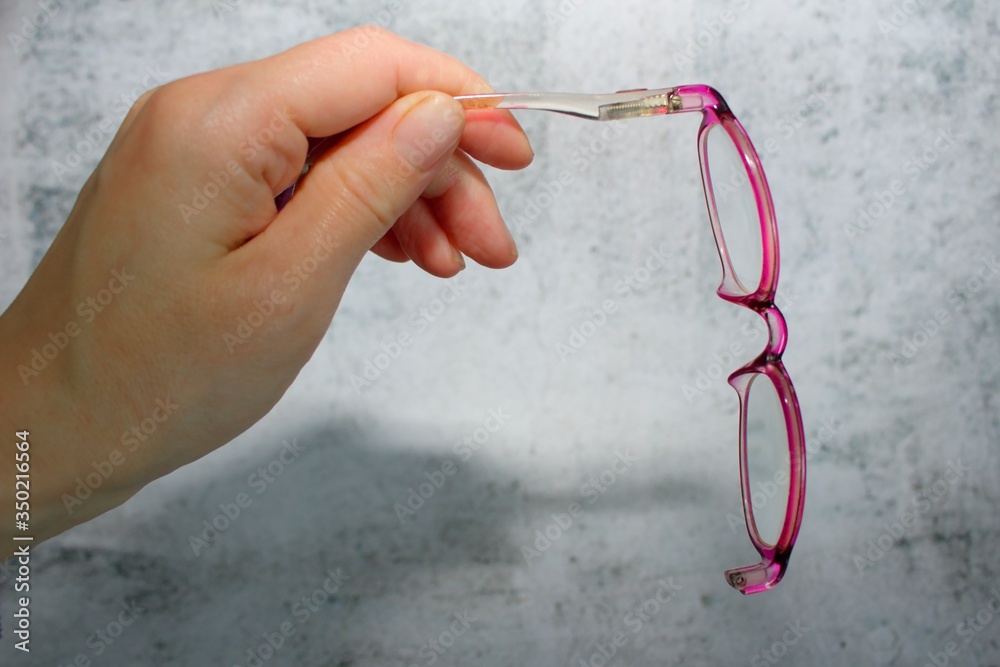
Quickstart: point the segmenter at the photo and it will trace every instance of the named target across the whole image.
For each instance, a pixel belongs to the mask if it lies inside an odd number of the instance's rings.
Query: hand
[[[491,92],[483,79],[454,59],[381,30],[364,28],[372,44],[359,53],[353,30],[309,42],[273,57],[185,78],[147,92],[135,103],[100,164],[85,185],[67,221],[22,292],[0,320],[1,432],[5,442],[22,429],[30,430],[33,530],[40,540],[120,504],[147,483],[225,444],[266,414],[282,396],[324,336],[352,273],[368,249],[397,262],[408,258],[433,275],[448,277],[464,268],[463,254],[488,267],[507,267],[517,255],[486,180],[469,156],[499,168],[522,168],[532,160],[531,146],[508,112],[479,113],[468,122],[452,95]],[[7,446],[0,460],[0,538],[12,531],[13,453]],[[280,214],[273,199],[301,174],[310,137],[338,137],[311,167]]]

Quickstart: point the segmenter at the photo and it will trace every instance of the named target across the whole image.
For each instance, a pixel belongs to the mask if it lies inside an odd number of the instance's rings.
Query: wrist
[[[103,465],[108,460],[106,441],[99,426],[107,421],[107,415],[101,414],[99,396],[84,401],[66,369],[72,366],[72,350],[66,348],[43,365],[32,362],[34,350],[45,351],[46,336],[19,318],[17,332],[12,331],[13,314],[9,311],[0,318],[0,376],[8,378],[0,387],[0,559],[13,553],[13,534],[30,535],[36,544],[111,509],[125,501],[141,488],[131,471]],[[28,515],[28,530],[18,531],[16,522],[24,519],[25,507]]]

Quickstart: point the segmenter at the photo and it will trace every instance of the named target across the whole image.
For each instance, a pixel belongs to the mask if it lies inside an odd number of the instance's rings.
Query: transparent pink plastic
[[[784,319],[774,302],[779,270],[779,250],[776,220],[769,188],[758,156],[746,132],[717,91],[705,85],[686,85],[653,90],[641,89],[598,95],[567,93],[499,93],[455,97],[468,111],[498,109],[551,111],[593,120],[607,121],[684,112],[702,112],[703,118],[698,135],[698,146],[704,192],[715,241],[722,265],[723,279],[716,293],[723,299],[755,311],[767,324],[769,338],[766,348],[753,360],[730,375],[728,381],[738,394],[740,402],[740,469],[744,514],[750,540],[762,558],[760,563],[726,570],[726,581],[743,594],[757,593],[775,587],[784,576],[802,519],[806,478],[805,438],[796,394],[781,359],[787,340],[787,330]],[[782,405],[787,435],[789,458],[789,491],[783,525],[775,545],[761,539],[754,520],[747,455],[747,411],[750,388],[755,380],[772,382]],[[737,279],[721,228],[713,192],[707,146],[708,131],[720,124],[735,144],[752,186],[761,228],[762,262],[760,278],[751,290]],[[337,137],[311,139],[305,169],[334,143]],[[276,197],[276,206],[280,210],[294,194],[294,184]]]
[[[456,97],[466,109],[526,109],[551,111],[594,120],[613,120],[687,112],[702,112],[703,120],[697,137],[704,191],[715,241],[722,265],[723,277],[717,293],[722,299],[755,310],[767,324],[769,338],[766,348],[753,360],[730,375],[728,381],[738,394],[741,408],[739,442],[741,482],[744,512],[749,538],[763,560],[759,563],[726,570],[726,581],[743,594],[757,593],[774,587],[784,576],[802,519],[806,476],[805,440],[800,412],[794,388],[781,360],[787,339],[785,320],[774,303],[779,271],[779,249],[776,219],[769,188],[758,156],[746,132],[717,91],[705,85],[687,85],[655,90],[633,90],[601,95],[534,93],[504,93]],[[768,544],[759,536],[754,518],[747,460],[747,407],[751,383],[755,379],[772,382],[782,405],[787,434],[789,458],[789,492],[783,525],[775,544]],[[737,280],[721,228],[712,187],[707,146],[708,131],[720,124],[737,147],[753,189],[761,227],[762,263],[760,278],[752,290]]]

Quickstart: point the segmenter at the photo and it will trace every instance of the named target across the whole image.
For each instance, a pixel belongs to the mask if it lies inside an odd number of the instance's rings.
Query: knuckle
[[[389,45],[401,41],[400,37],[388,29],[377,24],[372,23],[355,26],[318,39],[303,46],[310,51],[315,51],[318,56],[327,57],[330,51],[344,53],[351,53],[353,49],[362,49],[375,42],[385,42]]]
[[[185,99],[185,86],[183,82],[173,82],[148,91],[136,101],[130,112],[149,120],[153,124],[160,126],[167,120],[168,126],[185,119],[191,106],[189,97]]]
[[[467,172],[467,167],[457,154],[450,157],[422,193],[425,198],[434,199],[441,197],[465,179]]]
[[[365,36],[370,38],[379,37],[396,38],[397,36],[389,30],[375,23],[370,23],[357,26],[346,31],[348,37],[352,40],[356,39],[360,36]]]
[[[194,98],[186,92],[186,87],[183,83],[173,82],[152,90],[140,97],[129,112],[131,127],[137,136],[137,143],[144,153],[154,155],[173,155],[186,146],[199,146],[200,142],[196,132],[205,122],[203,117],[199,118],[200,112],[192,102]]]
[[[137,124],[142,126],[144,134],[161,143],[170,142],[190,147],[210,147],[228,139],[236,127],[240,125],[237,111],[241,106],[238,102],[237,82],[230,76],[219,76],[217,72],[209,72],[165,84],[148,92],[142,99],[142,106],[134,105]]]
[[[157,86],[142,93],[131,106],[124,119],[123,124],[127,125],[132,123],[145,107],[148,102],[163,86]]]

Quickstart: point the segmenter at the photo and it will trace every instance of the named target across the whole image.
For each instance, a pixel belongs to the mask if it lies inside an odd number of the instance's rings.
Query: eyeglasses
[[[746,132],[717,91],[701,84],[653,90],[639,89],[599,95],[536,93],[505,93],[455,97],[467,110],[486,109],[534,110],[551,111],[599,121],[607,121],[686,112],[702,112],[703,120],[698,133],[698,149],[706,204],[724,276],[716,293],[724,300],[750,309],[762,316],[769,334],[767,345],[760,355],[730,375],[727,382],[737,391],[740,403],[739,436],[740,475],[744,514],[749,538],[762,559],[760,563],[726,570],[727,583],[744,595],[772,589],[784,576],[803,516],[806,474],[805,436],[795,390],[780,358],[788,341],[785,320],[774,302],[779,270],[779,252],[776,220],[769,188],[758,156]]]

